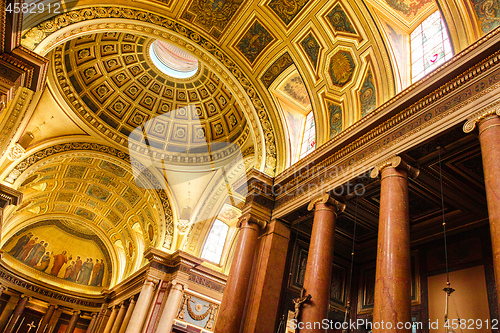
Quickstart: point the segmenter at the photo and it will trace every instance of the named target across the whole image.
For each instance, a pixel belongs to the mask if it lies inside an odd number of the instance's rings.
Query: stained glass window
[[[201,258],[205,259],[214,263],[219,264],[221,259],[225,243],[229,228],[229,226],[220,220],[216,220],[213,225],[210,231],[202,251]]]
[[[443,21],[439,12],[437,10],[421,23],[411,34],[411,58],[412,64],[411,68],[412,74],[412,83],[416,82],[427,74],[431,72],[453,56],[450,41]]]
[[[316,141],[315,140],[315,124],[313,112],[311,112],[313,111],[309,112],[306,118],[304,131],[301,149],[300,158],[304,157],[313,151],[315,148]]]

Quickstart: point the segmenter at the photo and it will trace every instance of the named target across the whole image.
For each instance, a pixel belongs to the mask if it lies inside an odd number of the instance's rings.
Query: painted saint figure
[[[31,251],[33,247],[36,243],[38,241],[38,237],[34,237],[36,238],[30,240],[23,248],[21,252],[15,257],[19,260],[24,261]]]
[[[83,263],[79,276],[77,280],[77,283],[81,284],[88,285],[92,271],[93,267],[92,259],[91,258],[87,258],[85,263]]]
[[[40,263],[39,265],[34,268],[41,271],[45,271],[49,265],[50,261],[50,252],[46,252],[45,255],[43,255],[40,261]]]
[[[65,263],[67,263],[68,259],[68,258],[66,255],[67,252],[66,251],[62,251],[62,253],[54,256],[54,262],[53,266],[51,270],[51,275],[56,276],[58,276],[60,270]],[[71,260],[71,256],[69,259]]]
[[[77,256],[75,264],[75,268],[71,276],[70,281],[76,282],[79,274],[81,270],[83,263],[80,257],[81,256]]]
[[[34,244],[34,245],[28,255],[25,259],[24,262],[29,265],[29,264],[36,254],[41,247],[42,249],[45,242],[44,241],[40,241],[39,243]]]
[[[96,263],[94,265],[92,272],[92,278],[90,284],[92,286],[97,286],[97,281],[98,273],[102,264],[100,262],[99,264],[99,259],[96,259]]]
[[[8,252],[11,256],[16,257],[17,257],[23,249],[25,245],[29,242],[33,235],[31,234],[33,233],[29,233],[25,235],[24,235],[18,239],[18,240],[15,246]]]
[[[46,251],[48,246],[48,244],[46,241],[44,245],[39,247],[33,257],[28,263],[31,267],[35,267],[38,263],[39,261]]]

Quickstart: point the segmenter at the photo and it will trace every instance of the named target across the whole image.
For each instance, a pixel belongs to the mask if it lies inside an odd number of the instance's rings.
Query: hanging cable
[[[445,214],[444,196],[443,185],[442,169],[441,158],[441,147],[438,147],[439,162],[440,182],[441,199],[442,217],[443,232],[444,240],[445,261],[446,273],[447,282],[449,285],[449,274],[448,263],[447,242]]]
[[[355,243],[356,237],[357,217],[358,201],[358,197],[356,196],[355,212],[354,217],[353,241],[352,244],[351,259],[350,268],[349,279],[347,289],[349,291],[349,295],[350,295],[353,273],[354,259]],[[347,323],[347,318],[349,314],[350,310],[350,300],[347,300],[347,305],[345,310],[344,323]],[[343,332],[349,332],[349,329],[343,329]],[[346,325],[345,327],[350,327],[350,325]]]
[[[445,257],[446,279],[446,287],[442,290],[446,292],[445,309],[445,332],[451,333],[454,332],[451,328],[449,321],[449,299],[451,295],[455,290],[451,286],[449,275],[448,253],[447,250],[447,235],[446,231],[445,210],[444,199],[443,178],[442,174],[441,151],[441,147],[438,146],[439,171],[440,179],[441,202],[442,214],[442,218],[444,246]],[[455,306],[455,310],[457,310],[456,305]],[[457,312],[457,318],[458,316],[458,310]]]

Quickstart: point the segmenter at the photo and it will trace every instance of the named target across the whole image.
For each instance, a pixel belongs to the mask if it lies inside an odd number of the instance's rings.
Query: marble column
[[[496,285],[497,293],[497,302],[500,310],[500,212],[500,171],[499,167],[500,163],[500,107],[487,109],[465,124],[464,129],[466,133],[471,132],[477,124],[479,129],[479,139],[481,148],[483,167],[485,185],[491,238],[493,261]]]
[[[115,323],[115,320],[118,314],[119,308],[118,306],[113,306],[111,313],[104,330],[103,333],[110,333]]]
[[[127,306],[126,306],[125,302],[121,302],[120,307],[112,328],[111,333],[118,333],[120,329],[125,315],[127,310]]]
[[[94,326],[96,325],[97,319],[98,314],[96,313],[92,313],[91,318],[91,320],[88,327],[86,331],[86,333],[92,333],[94,330]]]
[[[418,176],[418,170],[412,168],[398,156],[396,156],[374,168],[372,172],[373,179],[381,175],[381,184],[380,205],[375,288],[373,318],[373,323],[380,327],[374,326],[373,333],[408,332],[412,329],[397,329],[397,323],[411,323],[411,299],[410,234],[408,187],[408,176]]]
[[[258,240],[259,230],[262,223],[250,216],[244,216],[240,218],[240,228],[234,256],[227,282],[225,288],[217,321],[214,333],[240,332],[241,323],[247,297],[248,286],[251,276],[255,253]]]
[[[324,194],[313,199],[308,206],[309,211],[314,209],[314,215],[312,232],[303,287],[305,295],[311,295],[310,300],[304,303],[301,310],[301,317],[297,319],[305,324],[311,323],[311,329],[302,329],[301,333],[323,332],[320,327],[314,329],[314,323],[319,323],[328,318],[328,313],[331,277],[333,261],[335,230],[335,223],[337,214],[345,210],[345,205],[333,199],[328,194]]]
[[[18,296],[10,296],[9,300],[6,305],[1,314],[0,315],[0,332],[3,332],[8,322],[20,299]]]
[[[179,283],[174,281],[171,286],[168,297],[162,312],[160,320],[156,329],[156,333],[171,332],[173,324],[178,311],[180,302],[182,298],[184,286]]]
[[[49,305],[49,306],[40,323],[37,329],[36,333],[46,333],[44,332],[48,329],[48,325],[52,316],[54,312],[57,307],[56,305]]]
[[[30,298],[26,295],[22,295],[22,297],[17,304],[17,305],[4,331],[4,333],[12,333],[14,328],[18,321],[20,317],[23,313],[26,306]]]
[[[144,325],[148,311],[149,311],[154,294],[157,281],[152,280],[154,279],[147,278],[144,283],[137,301],[132,315],[125,332],[128,333],[140,333]]]
[[[73,311],[73,314],[67,327],[65,333],[73,333],[79,320],[81,311]]]
[[[132,297],[129,302],[128,308],[122,323],[120,327],[119,333],[124,333],[127,327],[134,310],[136,302],[135,299],[135,297]]]

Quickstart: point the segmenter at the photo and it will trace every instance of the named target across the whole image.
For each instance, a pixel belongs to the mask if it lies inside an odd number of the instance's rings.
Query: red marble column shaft
[[[10,319],[8,324],[4,331],[4,333],[12,333],[14,328],[18,321],[20,317],[23,313],[26,306],[29,300],[29,297],[25,296],[23,296],[19,301],[17,305],[11,318]]]
[[[79,319],[80,315],[80,311],[74,311],[69,323],[66,329],[65,333],[73,333],[75,329]]]
[[[36,333],[45,333],[48,327],[48,325],[56,308],[56,306],[54,305],[49,305],[49,306],[46,313],[44,315],[38,329]]]
[[[497,294],[500,294],[500,167],[500,117],[494,116],[484,120],[479,123],[479,138],[481,147],[485,185],[489,217],[489,221],[492,245],[492,252]],[[500,308],[500,297],[496,297]]]
[[[258,239],[259,231],[259,226],[253,223],[249,223],[246,219],[241,225],[235,250],[234,257],[224,292],[220,310],[214,333],[239,333],[247,295],[248,285],[250,280],[255,251]]]
[[[409,208],[408,195],[408,178],[407,171],[401,170],[394,167],[386,167],[381,172],[381,185],[378,244],[376,267],[375,298],[373,316],[373,333],[406,332],[411,332],[411,329],[397,328],[398,323],[411,323],[411,289],[410,244]]]
[[[334,241],[336,214],[336,208],[328,203],[316,203],[315,208],[312,232],[303,287],[305,290],[305,295],[311,295],[311,299],[302,305],[301,316],[297,319],[304,324],[304,329],[299,330],[301,333],[324,332],[321,328],[321,322],[328,317],[328,312],[330,293],[330,288],[334,248]]]

